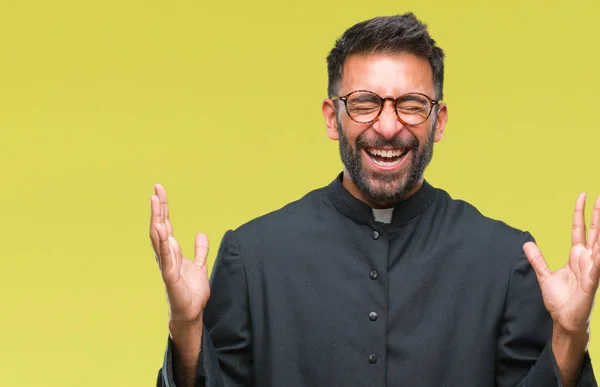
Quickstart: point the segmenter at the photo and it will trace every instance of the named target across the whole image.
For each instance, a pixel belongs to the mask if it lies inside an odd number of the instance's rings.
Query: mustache
[[[399,149],[405,149],[418,148],[419,142],[417,138],[411,133],[409,138],[400,138],[398,137],[387,140],[381,137],[378,137],[373,139],[369,139],[363,134],[356,138],[355,146],[357,150],[364,148],[380,148],[389,147]]]

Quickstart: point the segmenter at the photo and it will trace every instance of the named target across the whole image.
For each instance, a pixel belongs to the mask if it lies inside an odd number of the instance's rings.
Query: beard
[[[432,158],[435,133],[435,119],[432,120],[431,131],[426,143],[420,146],[418,139],[411,133],[409,138],[404,139],[397,137],[387,141],[381,137],[368,139],[364,133],[357,137],[354,148],[350,143],[345,135],[342,123],[337,119],[339,131],[339,144],[341,158],[347,172],[354,183],[365,196],[374,202],[389,205],[393,205],[399,202],[413,189],[423,176],[425,170]],[[403,156],[411,159],[403,161],[409,166],[408,172],[403,166],[398,172],[380,172],[369,170],[364,164],[361,150],[368,148],[384,148],[382,147],[410,150],[410,154]]]

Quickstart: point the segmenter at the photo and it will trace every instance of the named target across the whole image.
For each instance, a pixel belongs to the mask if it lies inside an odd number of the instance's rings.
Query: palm
[[[584,214],[585,195],[580,195],[577,201],[573,222],[572,245],[568,263],[554,273],[550,271],[541,252],[535,244],[530,242],[524,245],[524,251],[535,270],[540,285],[545,306],[551,315],[554,322],[562,329],[567,332],[580,332],[587,329],[600,273],[600,240],[598,236],[600,228],[600,197],[596,203],[589,231],[586,238]]]
[[[163,279],[168,290],[167,294],[172,314],[178,314],[190,321],[197,320],[208,299],[209,293],[208,278],[206,268],[202,267],[183,257],[180,252],[175,259],[175,263],[168,269],[163,271]]]
[[[163,280],[165,284],[172,319],[182,320],[189,322],[197,321],[201,318],[202,312],[210,294],[206,261],[208,250],[208,241],[206,235],[200,234],[196,235],[195,252],[195,260],[191,261],[183,257],[179,244],[174,237],[169,215],[165,191],[162,186],[156,185],[156,194],[151,198],[152,210],[152,217],[150,234],[157,260],[161,270]]]

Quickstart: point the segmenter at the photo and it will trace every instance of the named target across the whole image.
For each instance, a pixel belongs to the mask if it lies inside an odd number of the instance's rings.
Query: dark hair
[[[339,38],[327,57],[328,73],[328,93],[329,97],[337,95],[339,84],[342,78],[344,63],[350,55],[367,55],[377,53],[408,53],[428,60],[432,69],[434,86],[436,94],[434,98],[442,100],[443,96],[444,66],[444,52],[429,35],[426,25],[419,21],[413,13],[406,13],[401,15],[378,17],[358,23],[350,28]]]

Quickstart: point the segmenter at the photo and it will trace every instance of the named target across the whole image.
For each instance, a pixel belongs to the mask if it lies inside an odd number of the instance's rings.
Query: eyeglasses
[[[373,92],[365,90],[356,90],[344,96],[334,96],[331,100],[340,100],[344,102],[348,114],[351,119],[357,123],[366,124],[374,122],[378,119],[382,112],[386,101],[389,100],[394,104],[397,117],[399,121],[408,126],[415,126],[424,123],[430,116],[434,106],[439,104],[440,101],[432,99],[426,95],[421,93],[410,93],[404,94],[395,99],[393,98],[383,98]]]

